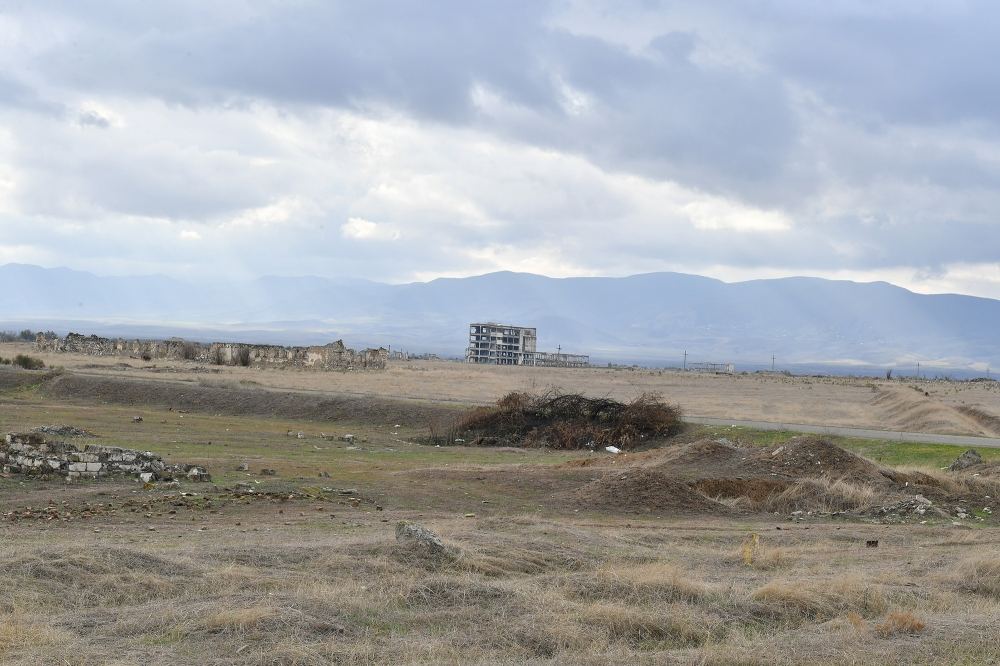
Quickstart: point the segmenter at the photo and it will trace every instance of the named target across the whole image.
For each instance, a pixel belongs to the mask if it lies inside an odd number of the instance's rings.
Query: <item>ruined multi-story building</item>
[[[537,339],[536,329],[488,322],[469,324],[469,345],[466,351],[466,361],[470,363],[505,365],[533,365]]]
[[[38,335],[35,347],[42,352],[66,352],[98,356],[120,356],[152,360],[156,359],[189,360],[212,364],[268,368],[296,368],[326,370],[384,369],[389,354],[385,348],[366,349],[358,351],[348,348],[339,340],[322,346],[294,347],[220,342],[205,344],[178,339],[162,340],[137,340],[114,339],[70,333],[63,338]]]
[[[537,351],[537,328],[487,322],[469,324],[469,342],[466,352],[466,362],[478,364],[540,366],[549,367],[589,367],[589,356],[574,354],[554,353]]]
[[[541,367],[590,367],[589,355],[573,354],[558,352],[554,353],[550,352],[535,352],[534,365]]]

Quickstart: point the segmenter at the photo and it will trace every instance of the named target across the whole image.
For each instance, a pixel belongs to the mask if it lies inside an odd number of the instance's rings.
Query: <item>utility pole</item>
[[[772,354],[772,358],[771,371],[774,372],[775,370],[775,356],[776,355]]]
[[[917,364],[916,375],[919,380],[920,377],[920,362],[917,362]]]
[[[688,354],[686,350],[683,353],[683,368],[685,372],[687,368],[687,358]]]

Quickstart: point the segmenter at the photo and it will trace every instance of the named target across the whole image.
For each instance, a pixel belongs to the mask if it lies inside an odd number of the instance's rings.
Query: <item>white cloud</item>
[[[180,240],[193,241],[198,241],[202,239],[202,235],[198,231],[185,229],[180,231],[179,236]]]
[[[384,224],[380,224],[358,217],[352,217],[340,227],[341,233],[345,238],[357,240],[398,240],[401,236],[400,232]]]

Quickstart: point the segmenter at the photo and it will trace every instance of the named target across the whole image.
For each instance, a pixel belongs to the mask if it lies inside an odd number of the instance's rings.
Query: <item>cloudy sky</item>
[[[957,1],[610,2],[310,2],[306,0],[0,1],[0,261],[80,268],[104,274],[353,276],[395,282],[511,269],[552,275],[620,275],[672,269],[734,279],[804,274],[864,280],[886,279],[920,291],[953,291],[1000,297],[1000,39],[1000,4]]]

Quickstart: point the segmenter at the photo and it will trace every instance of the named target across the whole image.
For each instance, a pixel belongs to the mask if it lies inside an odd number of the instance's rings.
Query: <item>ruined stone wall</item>
[[[5,473],[40,475],[58,474],[69,479],[102,477],[117,474],[135,475],[147,480],[181,477],[193,480],[205,480],[209,478],[204,469],[193,465],[166,465],[161,457],[153,453],[117,447],[88,444],[82,450],[70,443],[49,440],[39,433],[9,433],[0,443],[0,468]]]
[[[223,343],[201,344],[180,339],[160,340],[135,340],[113,339],[70,333],[64,338],[49,338],[40,334],[36,339],[36,348],[41,352],[66,352],[97,356],[119,356],[145,359],[190,360],[209,364],[243,366],[265,368],[307,368],[323,370],[353,370],[384,369],[388,358],[388,350],[381,348],[356,351],[346,347],[340,340],[323,346],[291,347],[237,343]]]

